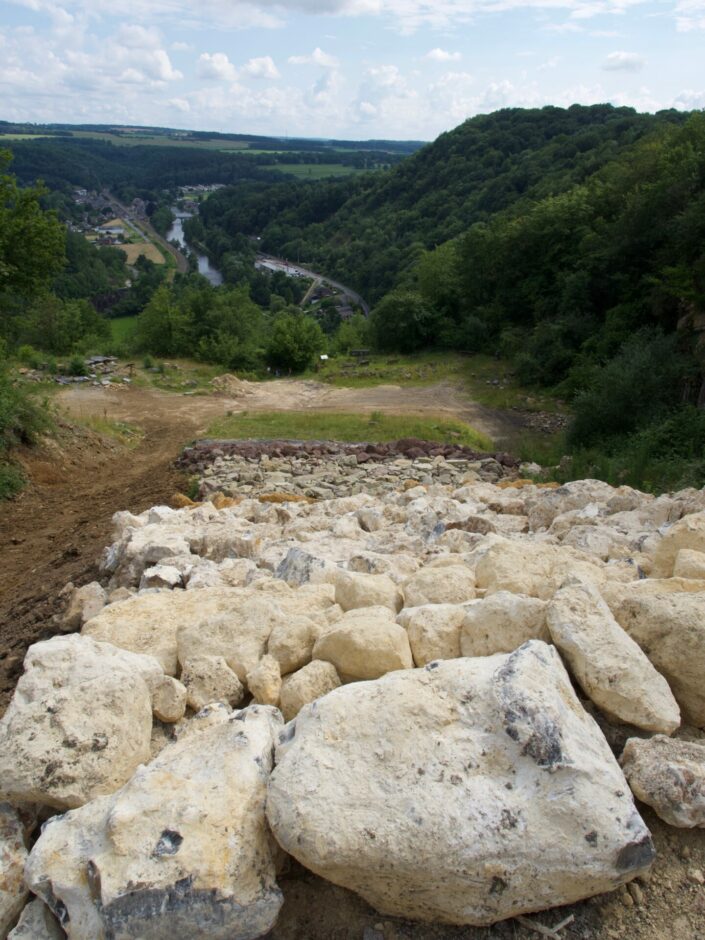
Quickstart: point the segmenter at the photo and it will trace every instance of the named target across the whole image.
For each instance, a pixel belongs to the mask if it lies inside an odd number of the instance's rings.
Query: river
[[[172,207],[172,211],[175,216],[175,220],[172,226],[167,233],[166,237],[167,241],[176,241],[182,249],[188,247],[184,234],[183,227],[183,220],[191,217],[191,214]],[[212,266],[207,256],[196,252],[199,273],[206,277],[209,282],[214,286],[220,286],[223,282],[223,278],[220,272]]]

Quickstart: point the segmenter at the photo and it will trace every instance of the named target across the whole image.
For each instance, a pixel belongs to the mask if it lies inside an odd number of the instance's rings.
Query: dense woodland
[[[168,285],[161,270],[147,261],[128,273],[118,250],[96,248],[65,232],[38,204],[62,206],[31,188],[21,188],[6,174],[4,209],[19,216],[31,204],[34,251],[18,265],[13,240],[0,231],[0,332],[8,348],[30,345],[57,355],[107,342],[106,321],[96,300],[130,281],[111,313],[139,313],[136,349],[159,356],[189,355],[246,372],[306,368],[315,353],[373,344],[380,350],[408,353],[434,348],[489,353],[511,361],[522,384],[550,389],[568,401],[575,417],[569,433],[573,475],[597,475],[653,487],[705,480],[705,115],[669,111],[650,116],[606,106],[507,110],[470,119],[389,171],[317,182],[276,181],[253,162],[232,184],[209,197],[186,227],[189,239],[204,247],[225,277],[225,286],[215,290],[197,275],[179,275]],[[191,173],[219,173],[222,153],[170,148],[167,162],[163,147],[117,147],[93,142],[61,185],[101,185],[148,193],[161,182],[183,180]],[[254,270],[256,248],[309,263],[352,286],[373,302],[372,316],[341,324],[324,308],[315,319],[300,312],[301,284]],[[59,184],[64,141],[13,146],[20,181],[27,182],[50,153]]]

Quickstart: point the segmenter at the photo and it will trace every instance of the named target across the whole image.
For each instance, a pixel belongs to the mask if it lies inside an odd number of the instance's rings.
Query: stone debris
[[[184,452],[183,465],[200,473],[200,500],[114,515],[112,540],[101,562],[101,582],[66,591],[66,613],[50,629],[61,634],[30,647],[12,702],[0,724],[0,797],[47,824],[33,848],[6,930],[16,922],[28,888],[38,894],[14,929],[52,938],[55,919],[76,938],[257,937],[272,928],[282,899],[274,878],[284,850],[327,879],[356,891],[383,913],[446,923],[482,925],[615,889],[648,869],[654,850],[611,749],[639,728],[677,736],[629,741],[622,762],[636,794],[676,825],[702,825],[702,761],[678,718],[705,729],[705,489],[654,496],[588,479],[561,486],[532,482],[512,458],[407,440],[388,445],[348,445],[326,442],[206,442]],[[279,742],[267,806],[275,843],[265,821],[264,803],[274,740]],[[575,696],[566,666],[590,701]]]
[[[65,934],[58,921],[44,902],[36,897],[25,906],[16,927],[7,936],[9,940],[64,940]]]
[[[9,928],[13,925],[23,908],[29,893],[24,878],[24,868],[27,856],[27,851],[22,823],[15,809],[7,803],[0,801],[0,937],[6,937]]]
[[[654,854],[649,833],[635,808],[621,771],[596,724],[581,708],[556,650],[539,641],[530,641],[512,654],[432,663],[422,669],[395,672],[373,683],[357,683],[336,690],[303,709],[282,735],[269,788],[266,813],[275,836],[284,849],[320,876],[357,892],[380,913],[446,923],[481,925],[616,888],[650,867]]]
[[[632,790],[638,799],[652,807],[661,818],[671,825],[683,828],[705,828],[705,745],[687,741],[674,740],[661,734],[648,739],[632,738],[627,741],[620,762]]]

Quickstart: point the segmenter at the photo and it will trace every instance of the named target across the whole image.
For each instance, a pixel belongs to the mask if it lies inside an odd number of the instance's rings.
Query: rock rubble
[[[681,718],[705,730],[705,578],[701,578],[705,525],[705,490],[654,496],[589,480],[549,488],[519,478],[515,463],[463,453],[413,454],[414,441],[379,454],[367,445],[201,444],[183,458],[191,467],[204,466],[199,490],[206,501],[115,515],[113,539],[101,562],[101,582],[67,593],[67,614],[53,625],[57,635],[30,648],[13,700],[0,723],[0,787],[9,872],[0,885],[0,912],[16,936],[125,937],[255,938],[271,929],[282,902],[276,876],[285,853],[332,882],[357,892],[382,913],[442,923],[483,925],[614,889],[649,869],[654,849],[631,792],[677,826],[702,826],[702,747],[678,736]],[[28,842],[14,809],[28,804],[48,823]],[[628,743],[619,766],[601,730],[612,722]],[[29,889],[37,896],[21,914]]]

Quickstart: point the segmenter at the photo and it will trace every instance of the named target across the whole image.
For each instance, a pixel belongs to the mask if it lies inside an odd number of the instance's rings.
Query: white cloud
[[[297,66],[306,65],[314,65],[326,68],[336,68],[339,64],[337,59],[333,56],[326,53],[317,46],[312,53],[308,55],[290,56],[288,60],[289,64]]]
[[[603,69],[609,71],[624,71],[635,72],[641,70],[647,62],[642,56],[635,53],[620,51],[616,51],[607,56],[602,65]]]
[[[437,62],[442,62],[459,61],[462,57],[460,52],[450,52],[437,47],[427,52],[423,59],[425,59]]]
[[[280,78],[280,74],[273,60],[270,56],[259,57],[251,58],[241,70],[243,74],[253,78],[258,78],[272,80]]]
[[[212,54],[206,53],[202,53],[197,62],[197,73],[200,78],[208,80],[234,82],[237,80],[237,70],[225,53],[217,52]]]
[[[170,49],[177,52],[190,51],[192,47],[189,43],[184,42],[180,41],[175,41],[170,44]]]
[[[191,110],[189,101],[184,98],[177,97],[175,98],[169,99],[167,103],[173,108],[177,110],[182,113],[187,113]]]

